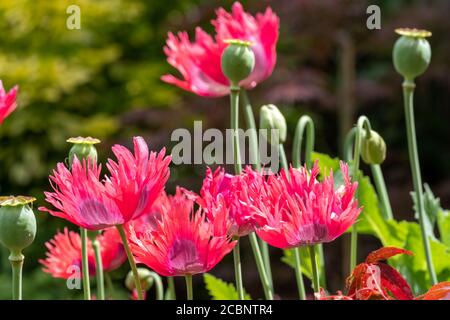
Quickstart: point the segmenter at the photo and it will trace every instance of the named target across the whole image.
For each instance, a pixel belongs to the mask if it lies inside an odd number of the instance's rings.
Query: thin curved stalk
[[[192,275],[185,275],[186,284],[187,296],[187,300],[193,300],[193,292],[192,279]]]
[[[273,293],[270,284],[269,280],[265,271],[265,268],[263,259],[258,245],[258,241],[255,233],[251,233],[250,235],[249,233],[249,238],[255,257],[255,259],[257,267],[262,283],[265,296],[266,300],[273,300]]]
[[[95,239],[92,244],[95,256],[96,266],[97,291],[99,301],[100,300],[105,300],[105,293],[104,280],[103,265],[100,246],[99,241]]]
[[[88,264],[88,259],[87,244],[88,240],[87,231],[85,228],[80,228],[81,245],[82,257],[82,274],[83,284],[84,300],[91,300],[90,285],[89,273]]]
[[[135,283],[135,285],[138,297],[138,300],[143,300],[143,292],[141,284],[135,261],[130,248],[128,242],[123,225],[116,225],[116,227],[119,233],[126,253],[128,258],[129,262],[133,275]]]
[[[254,161],[253,167],[259,172],[261,171],[261,166],[259,154],[259,149],[257,131],[256,123],[254,115],[252,106],[250,102],[247,94],[245,90],[241,90],[241,94],[242,102],[244,107],[244,111],[247,128],[251,130],[250,133],[249,143],[250,145],[249,151],[250,155],[250,159],[253,159]],[[273,282],[270,259],[270,253],[268,244],[262,240],[263,239],[258,238],[259,247],[261,248],[265,268],[267,276],[269,280],[272,292],[274,291]]]
[[[427,266],[432,284],[437,284],[437,279],[436,272],[433,264],[432,255],[429,239],[429,235],[425,226],[424,220],[425,218],[425,213],[422,182],[418,152],[416,137],[415,127],[413,99],[415,85],[413,81],[405,80],[403,84],[404,102],[405,115],[407,131],[408,149],[412,175],[414,188],[416,197],[419,216],[419,221],[425,253]]]

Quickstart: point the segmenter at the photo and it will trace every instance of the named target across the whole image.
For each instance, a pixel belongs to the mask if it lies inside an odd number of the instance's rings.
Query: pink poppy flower
[[[125,219],[115,202],[106,192],[106,188],[99,178],[101,170],[101,166],[83,160],[83,164],[75,157],[73,162],[71,171],[62,163],[57,163],[57,168],[50,177],[50,181],[53,188],[54,192],[44,192],[47,201],[60,211],[51,210],[41,206],[38,210],[49,212],[51,215],[65,219],[81,227],[91,230],[99,230],[116,225],[126,223]]]
[[[252,89],[272,74],[276,61],[276,47],[279,29],[279,17],[268,7],[264,14],[258,14],[254,17],[245,11],[239,2],[234,2],[231,14],[221,8],[217,10],[217,18],[211,22],[216,32],[215,38],[208,34],[199,27],[195,28],[196,37],[195,42],[190,42],[187,32],[179,32],[177,36],[170,32],[164,50],[169,63],[179,71],[183,79],[179,79],[172,75],[163,75],[162,80],[198,95],[208,97],[217,97],[229,94],[229,82],[222,72],[221,67],[221,56],[227,45],[223,40],[238,39],[253,42],[252,49],[255,55],[255,68],[248,78],[241,81],[240,86],[246,89]]]
[[[274,247],[283,248],[290,248],[333,241],[348,229],[355,221],[361,211],[354,196],[358,184],[350,182],[347,165],[341,163],[341,169],[344,179],[344,184],[335,190],[332,171],[321,183],[316,179],[319,173],[319,169],[316,162],[311,172],[304,168],[299,169],[289,168],[289,179],[283,170],[279,175],[271,175],[265,180],[250,179],[245,188],[247,193],[241,193],[241,201],[253,208],[259,216],[264,218],[265,222],[258,227],[257,232],[259,237]],[[246,168],[247,174],[254,175],[251,168]]]
[[[71,231],[65,228],[63,233],[59,232],[45,244],[48,250],[45,259],[38,260],[44,267],[43,271],[50,274],[56,278],[68,279],[70,277],[82,277],[81,272],[75,273],[81,269],[81,261],[82,257],[81,250],[81,239],[78,233]],[[127,259],[125,251],[120,241],[120,236],[115,228],[109,228],[99,238],[103,268],[103,270],[108,272],[116,269],[122,265]],[[95,254],[93,249],[91,240],[88,240],[88,266],[90,275],[95,275],[96,271]]]
[[[103,182],[99,180],[101,167],[94,164],[87,163],[83,160],[82,165],[76,157],[73,162],[71,171],[62,163],[57,164],[57,169],[50,178],[54,192],[45,192],[46,200],[60,211],[53,211],[41,206],[39,210],[48,212],[53,215],[67,220],[81,227],[91,230],[98,230],[117,225],[121,225],[139,217],[150,210],[153,203],[163,189],[169,175],[169,169],[170,157],[164,157],[164,149],[157,154],[153,152],[149,153],[147,145],[141,137],[134,137],[135,156],[123,146],[116,145],[112,148],[117,158],[117,162],[110,160],[107,165],[111,175]]]
[[[6,93],[5,89],[4,89],[2,81],[0,79],[0,123],[1,125],[6,117],[7,117],[15,110],[17,106],[16,99],[18,90],[18,86],[14,86],[10,91]]]
[[[208,219],[214,219],[212,207],[213,208],[217,202],[219,197],[223,198],[229,211],[229,225],[228,234],[234,237],[243,237],[254,231],[257,221],[253,210],[239,202],[238,192],[242,192],[242,184],[240,180],[245,177],[236,176],[225,173],[224,169],[219,167],[214,172],[208,167],[206,173],[200,192],[200,196],[190,191],[189,195],[205,210]]]
[[[113,146],[112,150],[117,158],[117,162],[109,159],[107,166],[110,173],[110,177],[106,179],[105,186],[110,197],[115,202],[123,216],[125,222],[135,219],[139,217],[150,210],[155,200],[163,190],[170,174],[169,165],[171,161],[171,156],[165,156],[165,147],[158,153],[149,151],[147,144],[142,137],[136,137],[133,139],[134,145],[134,155],[126,148],[120,145]]]
[[[143,232],[136,232],[132,223],[129,230],[130,247],[137,261],[146,265],[162,276],[179,276],[190,275],[207,272],[211,269],[227,254],[232,250],[236,243],[227,236],[227,209],[221,197],[214,209],[214,214],[217,218],[211,221],[205,217],[205,212],[200,208],[194,213],[193,209],[194,201],[178,188],[176,195],[170,197],[170,207],[161,207],[161,217],[155,227],[150,226]]]

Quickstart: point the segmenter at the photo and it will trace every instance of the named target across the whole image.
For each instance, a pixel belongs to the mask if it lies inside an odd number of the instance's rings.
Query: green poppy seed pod
[[[370,130],[370,137],[368,136],[366,131],[364,130],[362,137],[361,153],[361,157],[364,162],[370,165],[375,164],[381,164],[385,160],[386,154],[386,145],[384,140],[376,131]]]
[[[154,280],[153,276],[152,275],[152,271],[149,270],[145,268],[137,268],[138,274],[141,282],[141,286],[143,291],[148,291],[153,286]],[[126,277],[125,284],[127,288],[131,291],[132,291],[136,288],[135,283],[134,276],[132,271],[130,271],[127,275]]]
[[[73,144],[73,145],[69,152],[69,163],[71,167],[75,154],[80,161],[84,159],[89,159],[94,162],[96,162],[98,156],[97,151],[94,145],[100,143],[100,140],[90,137],[77,137],[75,138],[71,138],[67,140],[67,142]]]
[[[228,44],[228,46],[224,51],[221,58],[221,67],[224,74],[229,80],[232,86],[239,87],[239,82],[245,79],[250,75],[254,68],[255,64],[255,55],[250,47],[252,43],[240,40],[227,40],[224,42]]]
[[[35,215],[30,206],[31,203],[35,201],[35,198],[22,196],[15,197],[11,196],[7,197],[0,197],[0,243],[11,251],[10,259],[23,259],[22,250],[29,246],[34,241],[37,229]]]
[[[407,80],[411,81],[425,72],[430,63],[431,57],[431,48],[429,43],[426,38],[431,36],[431,32],[425,30],[409,29],[397,29],[396,33],[402,36],[395,43],[393,51],[393,61],[395,69]]]
[[[278,108],[274,104],[269,104],[261,107],[260,112],[260,129],[266,129],[268,130],[267,134],[267,138],[268,142],[271,142],[271,137],[270,130],[278,129],[279,139],[279,143],[285,143],[287,136],[287,126],[285,118]]]

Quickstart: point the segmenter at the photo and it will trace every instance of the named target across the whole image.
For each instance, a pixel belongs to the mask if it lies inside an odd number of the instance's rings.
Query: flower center
[[[199,260],[197,248],[195,244],[192,240],[186,239],[177,239],[173,244],[171,249],[169,252],[169,259],[171,267],[179,273],[184,274],[193,274],[201,272],[203,269],[203,264]]]

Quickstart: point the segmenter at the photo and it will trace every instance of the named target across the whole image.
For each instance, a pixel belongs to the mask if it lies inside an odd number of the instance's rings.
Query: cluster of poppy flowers
[[[178,187],[175,195],[167,195],[163,189],[169,175],[170,157],[164,156],[164,152],[149,152],[147,145],[141,137],[135,137],[134,142],[134,155],[124,147],[114,145],[113,149],[118,161],[109,160],[107,166],[112,176],[99,180],[100,166],[89,161],[75,159],[70,170],[61,162],[50,178],[54,191],[45,193],[47,201],[61,211],[54,211],[41,206],[40,210],[65,219],[79,226],[92,230],[106,229],[101,237],[102,253],[106,258],[105,269],[112,270],[125,260],[123,250],[116,230],[109,227],[127,224],[127,235],[135,258],[163,276],[182,276],[207,272],[232,250],[235,243],[234,238],[243,236],[255,231],[265,241],[276,248],[290,248],[332,241],[343,233],[353,224],[361,210],[353,196],[357,185],[349,180],[346,164],[341,165],[346,184],[336,189],[331,174],[321,182],[316,179],[319,169],[316,164],[312,170],[290,168],[290,180],[285,173],[266,176],[248,167],[241,175],[227,175],[221,167],[213,171],[208,169],[199,194]],[[80,238],[66,230],[48,243],[48,257],[42,261],[46,271],[57,277],[68,277],[67,269],[75,262],[81,259]]]

